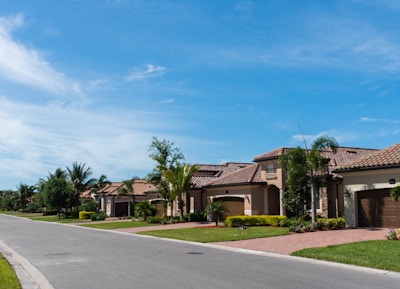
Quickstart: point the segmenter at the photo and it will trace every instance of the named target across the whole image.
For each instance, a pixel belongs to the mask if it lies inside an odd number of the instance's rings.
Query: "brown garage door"
[[[222,201],[226,206],[228,210],[229,211],[224,214],[224,218],[231,216],[243,215],[244,213],[244,200],[243,198],[233,197],[225,197],[217,199],[218,201]]]
[[[394,202],[390,196],[390,189],[378,189],[376,190],[361,191],[357,193],[358,213],[358,223],[360,227],[400,227],[400,202]]]

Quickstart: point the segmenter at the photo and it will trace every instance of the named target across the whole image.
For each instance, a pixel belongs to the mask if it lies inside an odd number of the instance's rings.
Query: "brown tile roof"
[[[335,172],[349,171],[353,170],[370,169],[374,169],[388,167],[400,167],[400,144],[397,144],[382,150],[377,150],[358,159],[346,162],[340,165],[335,168]]]
[[[249,166],[254,165],[254,163],[244,163],[229,162],[219,165],[199,164],[199,170],[195,174],[192,179],[192,189],[201,188],[218,179],[233,172],[240,170]]]
[[[155,192],[156,190],[155,186],[152,184],[144,180],[136,180],[133,185],[134,193],[136,195],[144,195],[147,193]],[[123,182],[113,182],[110,184],[106,185],[101,189],[97,191],[97,194],[103,194],[107,195],[114,196],[118,195],[118,190],[123,186]],[[85,192],[80,196],[86,196],[86,197],[90,196],[91,191],[90,190]]]
[[[255,157],[253,160],[254,162],[258,162],[266,160],[275,159],[279,157],[287,148],[280,148],[276,149]]]
[[[330,165],[331,167],[339,166],[347,162],[358,159],[373,152],[378,151],[375,149],[347,147],[338,147],[335,155],[329,148],[320,152],[325,158],[329,158],[331,160]],[[265,160],[278,159],[280,155],[293,148],[288,148],[280,148],[255,157],[254,160],[256,162],[264,161]]]
[[[221,186],[234,185],[250,184],[265,183],[261,179],[260,165],[256,164],[250,165],[220,177],[208,183],[206,186],[207,187]]]

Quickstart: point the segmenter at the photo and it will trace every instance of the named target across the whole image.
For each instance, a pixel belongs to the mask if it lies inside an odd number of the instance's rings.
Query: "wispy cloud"
[[[95,174],[105,173],[109,178],[117,181],[127,177],[132,174],[143,176],[152,170],[153,164],[147,153],[152,137],[162,134],[168,139],[178,139],[173,135],[180,122],[173,114],[168,114],[141,108],[137,110],[109,109],[107,114],[81,109],[42,106],[19,103],[0,96],[0,123],[3,127],[0,131],[0,176],[11,175],[20,181],[33,183],[58,167],[67,167],[74,161],[80,161],[85,162],[92,167]]]
[[[149,64],[145,65],[145,68],[133,68],[131,71],[125,78],[126,81],[144,81],[148,79],[157,77],[161,76],[165,73],[167,69],[165,67],[157,65]]]
[[[365,122],[377,122],[394,123],[400,123],[400,120],[390,119],[385,119],[373,118],[367,117],[364,117],[360,118],[360,121]]]
[[[166,104],[175,102],[173,101],[175,100],[171,98],[167,98],[169,99],[166,99],[162,101],[161,100],[161,104]]]
[[[242,1],[238,3],[234,6],[235,10],[248,12],[254,9],[255,7],[253,1]]]
[[[56,70],[39,51],[29,47],[13,39],[12,35],[12,31],[24,25],[24,18],[22,14],[12,15],[13,16],[0,17],[0,76],[4,79],[32,88],[41,90],[59,96],[69,96],[79,97],[81,102],[84,95],[78,82],[68,78],[62,73]]]

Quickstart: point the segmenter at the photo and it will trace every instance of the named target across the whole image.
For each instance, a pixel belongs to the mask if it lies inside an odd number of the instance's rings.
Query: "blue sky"
[[[147,152],[153,136],[174,142],[184,154],[188,163],[220,164],[227,161],[250,162],[256,156],[280,147],[304,146],[303,135],[309,144],[320,135],[334,136],[342,147],[384,148],[397,143],[400,133],[400,1],[388,0],[307,1],[303,0],[222,1],[186,0],[66,0],[62,1],[44,0],[0,1],[0,189],[14,189],[20,183],[35,184],[59,167],[66,168],[76,161],[90,165],[95,178],[105,173],[110,180],[119,181],[135,176],[143,177],[155,167]]]

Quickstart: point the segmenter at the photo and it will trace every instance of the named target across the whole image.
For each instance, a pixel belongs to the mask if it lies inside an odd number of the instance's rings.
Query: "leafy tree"
[[[398,198],[400,194],[400,186],[396,186],[394,187],[390,190],[391,199],[392,198],[396,203],[398,200]]]
[[[62,177],[58,177],[52,176],[45,184],[43,189],[43,193],[45,200],[46,204],[52,207],[57,209],[59,218],[60,220],[61,209],[66,207],[70,204],[69,200],[73,193],[73,189],[72,184],[68,182],[66,178]]]
[[[224,213],[228,212],[228,209],[226,205],[221,201],[214,201],[207,204],[205,211],[204,210],[205,215],[211,215],[212,217],[215,221],[216,226],[218,226],[219,219]]]
[[[286,209],[294,215],[299,216],[304,213],[305,203],[305,198],[307,195],[307,185],[310,180],[311,183],[311,212],[312,222],[316,223],[316,215],[315,192],[319,191],[321,182],[321,178],[324,174],[323,170],[325,169],[329,161],[329,160],[323,157],[320,151],[328,148],[335,154],[339,145],[334,138],[326,136],[321,136],[314,141],[310,150],[307,148],[304,150],[299,147],[294,149],[289,150],[280,156],[279,161],[286,175],[288,189],[286,193],[284,194],[283,203]]]
[[[33,186],[31,186],[26,184],[20,183],[18,187],[17,188],[17,209],[26,209],[27,205],[28,207],[29,199],[35,194],[36,188]]]
[[[307,158],[305,153],[303,149],[299,147],[291,149],[282,154],[279,159],[280,165],[281,165],[286,176],[287,190],[284,192],[282,200],[283,206],[286,210],[289,217],[299,217],[305,214],[306,210],[307,180],[308,182]]]
[[[123,186],[118,189],[118,197],[124,196],[128,196],[128,210],[127,215],[129,219],[131,216],[132,201],[134,205],[135,202],[134,191],[134,185],[135,181],[139,179],[138,177],[134,177],[130,179],[123,181]]]
[[[314,141],[307,157],[307,161],[310,172],[310,176],[312,184],[311,191],[311,203],[312,223],[316,223],[316,215],[315,192],[319,191],[320,183],[320,176],[318,173],[322,172],[328,164],[329,160],[325,158],[321,155],[321,150],[328,148],[336,155],[338,144],[335,138],[327,136],[321,136]]]
[[[164,212],[163,212],[166,216],[167,207],[170,200],[170,192],[168,183],[163,176],[164,172],[168,170],[173,170],[176,165],[179,161],[184,159],[184,155],[180,152],[179,148],[175,147],[174,143],[167,140],[160,140],[154,136],[151,144],[149,147],[149,157],[156,162],[156,166],[153,170],[153,172],[148,175],[147,179],[156,186],[157,192],[161,195]]]
[[[196,165],[181,164],[177,163],[176,167],[172,169],[168,170],[164,172],[163,176],[169,185],[170,195],[171,200],[175,198],[178,202],[178,206],[180,213],[180,220],[183,221],[183,210],[185,203],[183,199],[184,195],[188,196],[190,190],[191,184],[191,180],[194,173],[198,170],[198,166]]]
[[[147,217],[151,216],[155,216],[157,212],[156,207],[148,202],[149,201],[142,201],[136,204],[135,205],[135,216],[144,220],[145,222],[147,219]]]
[[[86,163],[80,163],[74,162],[71,169],[67,167],[67,173],[69,180],[72,184],[73,192],[72,198],[70,200],[70,207],[76,207],[80,205],[80,197],[81,193],[91,188],[95,184],[97,180],[94,178],[90,178],[92,172],[90,167],[86,167]]]

